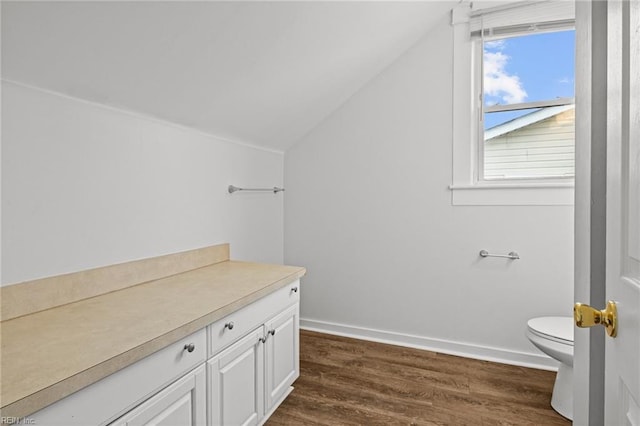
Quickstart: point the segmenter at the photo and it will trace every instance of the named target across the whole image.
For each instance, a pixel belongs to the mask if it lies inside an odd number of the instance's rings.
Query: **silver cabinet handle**
[[[234,323],[235,322],[231,321],[227,323],[225,323],[224,328],[225,329],[233,330],[232,329],[234,328]]]
[[[190,353],[193,352],[195,349],[195,345],[192,343],[188,343],[190,344],[185,344],[183,350],[188,350],[186,351]]]
[[[269,336],[269,335],[274,336],[276,332],[276,330],[274,329],[270,329],[272,330],[267,331],[266,335],[264,337],[260,337],[259,340],[259,342],[264,343],[266,342]]]
[[[297,287],[292,287],[291,290],[292,292],[297,293],[298,291],[298,287],[296,286]]]

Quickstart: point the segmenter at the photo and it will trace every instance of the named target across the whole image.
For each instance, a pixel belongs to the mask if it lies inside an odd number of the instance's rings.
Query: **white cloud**
[[[510,104],[523,102],[526,98],[527,94],[518,76],[509,74],[505,68],[510,57],[499,51],[495,52],[491,52],[484,50],[484,87],[485,97],[492,97],[495,99],[486,99],[492,103],[503,103]]]
[[[500,39],[498,40],[490,41],[486,41],[484,44],[485,49],[502,50],[506,48],[506,40],[504,39]]]

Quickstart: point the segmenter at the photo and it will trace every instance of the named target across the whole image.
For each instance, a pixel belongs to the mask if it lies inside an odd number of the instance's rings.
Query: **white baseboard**
[[[300,318],[300,329],[371,341],[425,350],[458,356],[506,364],[552,371],[558,371],[558,362],[542,354],[513,351],[491,347],[412,335],[354,326]]]

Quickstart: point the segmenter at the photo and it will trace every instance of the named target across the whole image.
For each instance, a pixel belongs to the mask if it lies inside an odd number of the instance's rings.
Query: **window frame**
[[[470,37],[470,19],[472,12],[469,4],[462,4],[452,10],[451,21],[453,32],[453,172],[451,188],[453,205],[573,205],[574,177],[484,179],[484,135],[483,74],[482,70],[483,54],[483,42],[492,39],[500,39],[509,38],[508,34],[500,34],[493,37]]]

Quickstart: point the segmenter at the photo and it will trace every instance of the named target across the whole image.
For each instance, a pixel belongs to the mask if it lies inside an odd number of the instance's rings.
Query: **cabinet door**
[[[120,426],[156,425],[161,426],[189,425],[196,426],[204,425],[206,416],[206,380],[205,367],[202,365],[172,384],[116,421],[111,425]]]
[[[299,377],[299,321],[298,317],[299,305],[296,304],[265,324],[267,340],[265,345],[266,385],[266,410],[269,411],[285,397],[289,392],[291,384]]]
[[[213,426],[245,426],[258,424],[264,414],[264,355],[264,332],[261,326],[207,362],[208,366],[209,390],[209,424]]]

